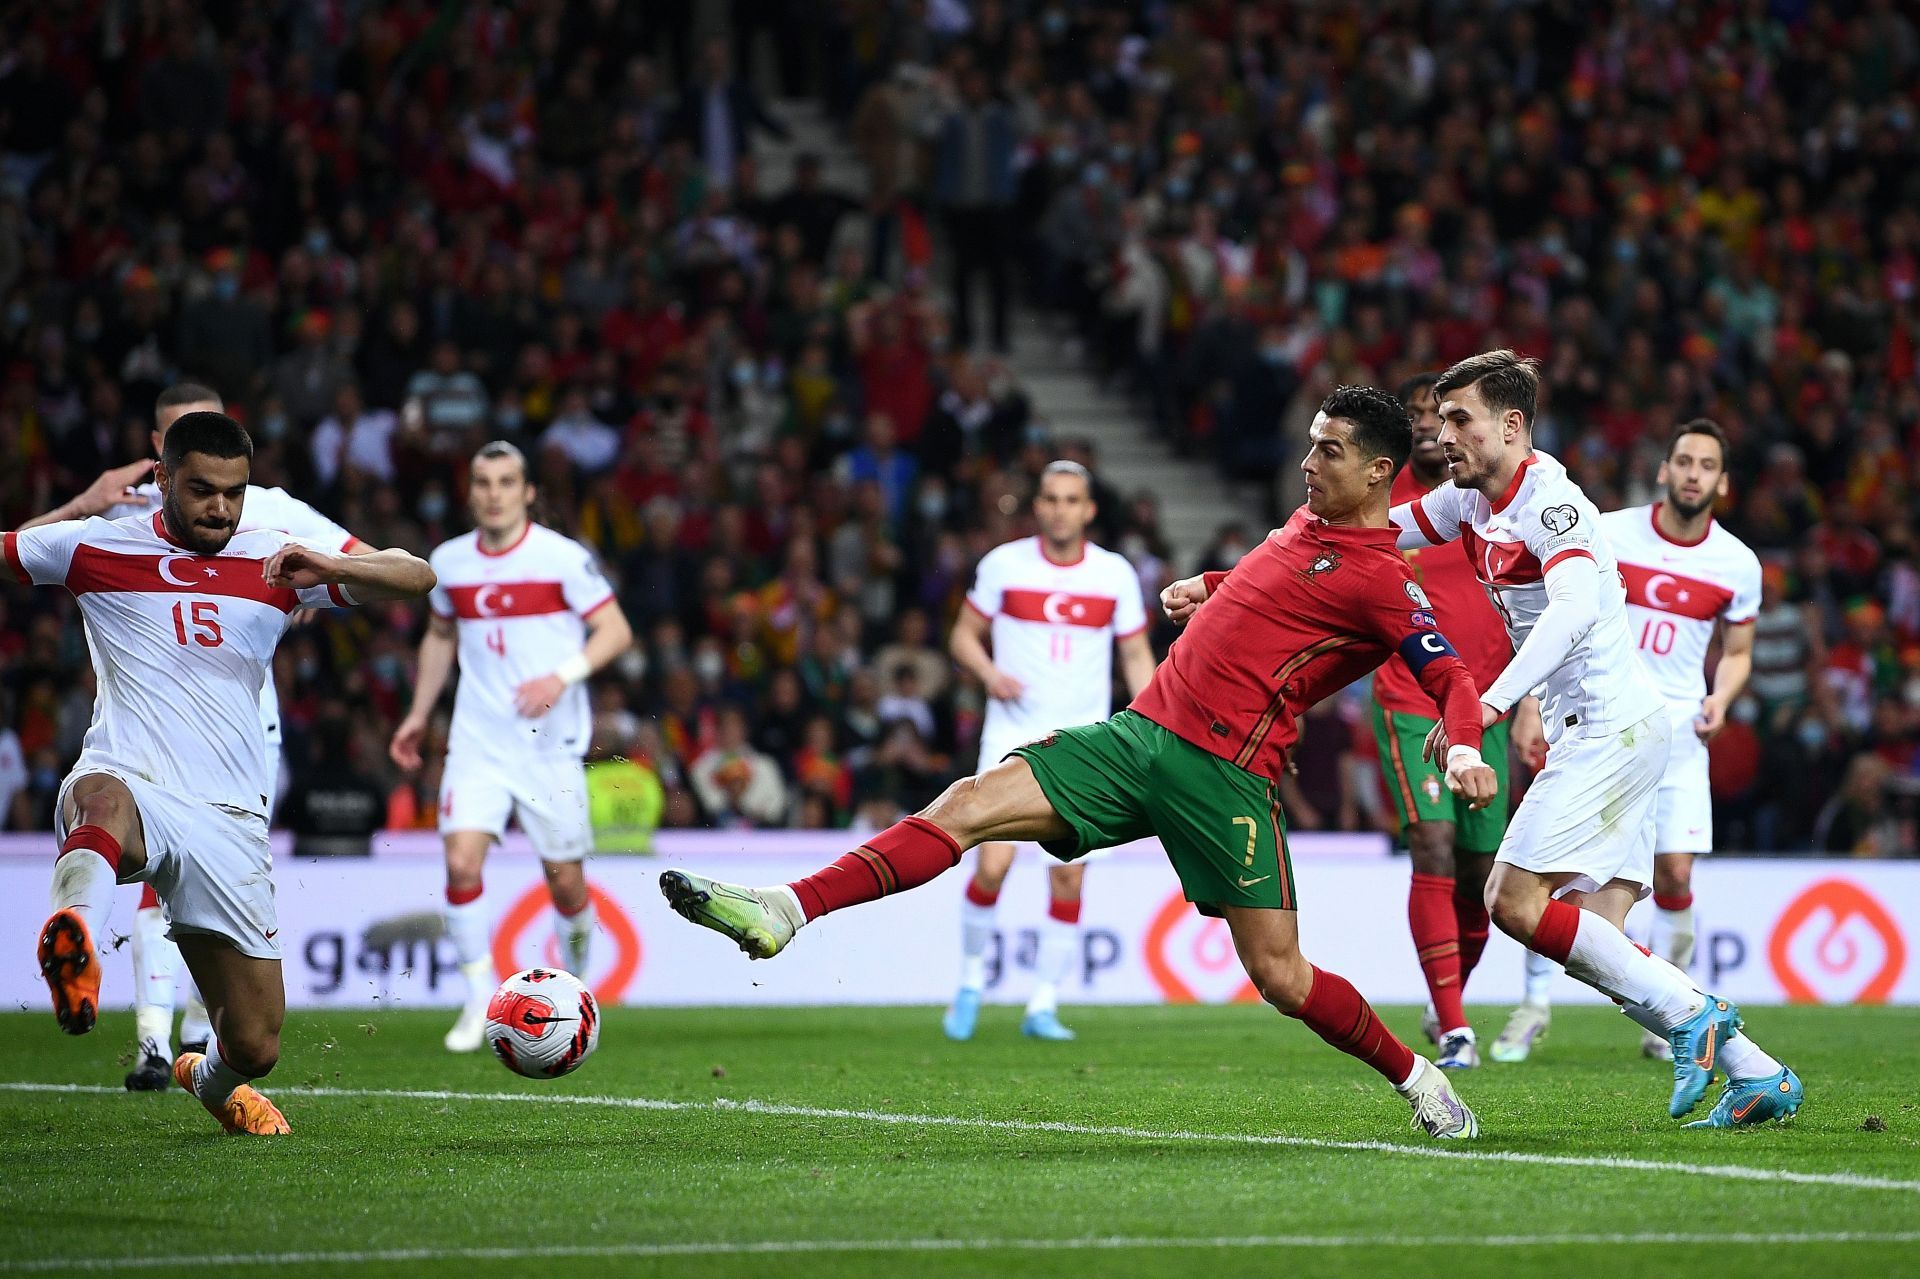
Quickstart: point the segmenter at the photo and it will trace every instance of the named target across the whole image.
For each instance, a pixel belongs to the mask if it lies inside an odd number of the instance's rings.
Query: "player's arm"
[[[1118,640],[1117,644],[1123,680],[1130,698],[1138,696],[1152,679],[1156,664],[1146,631],[1142,629]]]
[[[265,562],[262,573],[269,585],[304,592],[326,588],[325,600],[340,606],[378,602],[425,598],[438,581],[427,561],[395,547],[358,556],[330,553],[290,541]],[[302,602],[322,603],[321,597]]]
[[[963,605],[949,638],[949,652],[958,666],[982,684],[990,698],[1000,701],[1017,701],[1025,691],[1021,681],[998,668],[989,652],[990,618],[976,607]]]
[[[1411,610],[1405,588],[1412,580],[1403,563],[1399,576],[1380,575],[1372,584],[1372,593],[1357,600],[1360,614],[1378,642],[1395,652],[1442,713],[1434,735],[1451,744],[1439,751],[1431,737],[1429,755],[1445,755],[1445,782],[1454,793],[1464,796],[1474,808],[1485,807],[1497,794],[1497,777],[1479,754],[1484,724],[1480,696],[1469,669],[1425,609]]]
[[[418,769],[422,762],[420,747],[432,712],[451,675],[457,656],[457,627],[454,617],[435,611],[431,615],[417,655],[415,686],[410,708],[395,732],[388,753],[396,764],[409,771]]]
[[[1459,540],[1461,536],[1461,491],[1450,484],[1444,484],[1414,500],[1391,508],[1389,515],[1390,521],[1399,531],[1397,544],[1400,550],[1419,549]]]
[[[1591,554],[1575,548],[1550,559],[1545,574],[1548,602],[1529,634],[1500,676],[1481,695],[1489,724],[1506,714],[1520,699],[1547,681],[1598,619],[1601,584],[1597,565]]]
[[[616,599],[610,597],[583,618],[587,634],[581,651],[566,658],[550,673],[522,683],[516,690],[515,701],[518,712],[527,718],[538,718],[552,708],[568,688],[587,679],[605,667],[632,646],[633,636],[630,624]]]
[[[151,458],[104,471],[85,491],[59,506],[22,524],[17,531],[25,531],[61,521],[78,520],[104,514],[121,504],[141,500],[133,489],[144,480],[155,464]]]
[[[1712,740],[1725,726],[1728,709],[1741,693],[1751,675],[1755,623],[1750,620],[1737,624],[1724,625],[1721,636],[1721,658],[1716,668],[1712,692],[1702,701],[1702,712],[1695,723],[1696,734],[1703,740]]]
[[[1511,719],[1511,743],[1529,769],[1537,771],[1543,767],[1547,748],[1540,704],[1537,697],[1529,694],[1515,706]]]

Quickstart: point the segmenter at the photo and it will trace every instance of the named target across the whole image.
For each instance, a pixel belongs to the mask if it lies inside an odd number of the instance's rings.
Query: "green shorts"
[[[1508,819],[1508,781],[1509,725],[1504,719],[1485,730],[1481,755],[1494,770],[1499,782],[1499,795],[1486,809],[1472,811],[1465,800],[1454,796],[1444,785],[1444,771],[1421,759],[1425,741],[1436,720],[1411,714],[1385,710],[1376,704],[1373,708],[1373,720],[1381,767],[1404,827],[1414,822],[1438,821],[1454,823],[1456,849],[1467,853],[1490,854],[1498,851]]]
[[[1140,714],[1125,709],[1104,722],[1061,730],[1010,752],[1026,760],[1050,804],[1075,832],[1070,839],[1042,843],[1054,857],[1070,861],[1091,851],[1157,835],[1182,883],[1184,894],[1204,915],[1220,916],[1222,906],[1297,908],[1278,785],[1194,746]]]

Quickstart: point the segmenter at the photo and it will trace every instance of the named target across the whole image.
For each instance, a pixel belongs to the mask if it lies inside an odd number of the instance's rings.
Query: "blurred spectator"
[[[714,824],[720,826],[773,826],[781,824],[786,816],[787,790],[776,761],[749,745],[746,714],[737,707],[725,706],[718,713],[715,743],[694,760],[688,776],[697,798]]]
[[[660,827],[665,807],[665,792],[658,772],[647,760],[620,754],[622,735],[606,716],[597,717],[585,773],[595,853],[651,853],[653,832]]]
[[[974,336],[972,290],[975,276],[986,277],[993,350],[1004,354],[1009,350],[1010,257],[1006,240],[1013,197],[1015,153],[1018,144],[1014,119],[1004,104],[993,98],[986,70],[968,66],[959,75],[958,98],[941,123],[934,157],[933,198],[942,211],[951,244],[955,342],[962,350],[972,347]]]

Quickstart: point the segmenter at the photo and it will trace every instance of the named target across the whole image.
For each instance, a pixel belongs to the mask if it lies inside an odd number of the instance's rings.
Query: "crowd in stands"
[[[1733,494],[1722,516],[1769,564],[1753,687],[1713,754],[1728,846],[1912,855],[1920,771],[1920,164],[1920,43],[1899,4],[1741,0],[1707,6],[1186,3],[738,1],[725,39],[690,0],[351,5],[145,3],[24,6],[0,25],[0,527],[53,508],[109,466],[146,455],[154,394],[180,378],[212,384],[255,434],[257,483],[287,485],[370,543],[424,551],[464,528],[465,459],[488,438],[516,440],[535,461],[543,519],[595,545],[640,641],[595,687],[595,754],[638,761],[659,779],[666,825],[835,826],[915,809],[971,762],[982,697],[945,659],[945,632],[979,555],[1022,531],[1037,471],[1056,455],[1098,465],[1092,443],[1049,436],[1008,367],[1013,306],[1044,309],[1060,342],[1136,399],[1172,444],[1272,496],[1202,557],[1223,567],[1298,496],[1288,480],[1314,406],[1334,383],[1396,381],[1496,344],[1542,357],[1549,387],[1536,434],[1604,507],[1645,500],[1671,424],[1710,415],[1732,436]],[[400,607],[326,616],[291,633],[277,660],[291,767],[354,771],[386,792],[391,825],[432,828],[438,773],[396,774],[384,746],[408,695],[420,615]],[[88,719],[93,681],[76,609],[56,592],[0,591],[0,818],[39,830]],[[1312,717],[1289,804],[1295,826],[1367,828],[1385,819],[1350,705],[1336,701]],[[861,162],[862,185],[842,192],[804,155],[781,191],[764,189],[758,155],[789,132],[774,91],[817,100]],[[1100,539],[1129,555],[1150,594],[1177,572],[1153,499],[1100,486]]]

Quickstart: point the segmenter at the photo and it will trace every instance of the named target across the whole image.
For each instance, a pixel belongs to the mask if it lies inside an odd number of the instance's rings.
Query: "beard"
[[[170,496],[163,505],[163,517],[167,530],[180,544],[193,553],[203,555],[217,554],[226,548],[237,528],[233,522],[217,524],[198,524],[190,522],[180,504]]]
[[[1690,504],[1682,500],[1670,489],[1666,496],[1666,502],[1683,520],[1691,521],[1710,509],[1716,499],[1711,495],[1703,497],[1700,501]]]

